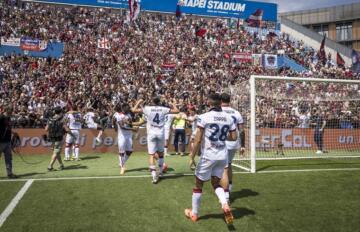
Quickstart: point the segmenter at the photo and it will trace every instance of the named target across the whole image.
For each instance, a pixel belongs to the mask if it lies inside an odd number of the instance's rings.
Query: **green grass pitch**
[[[165,161],[169,166],[169,176],[156,185],[152,184],[148,173],[147,155],[138,152],[129,159],[125,176],[118,178],[119,169],[117,155],[111,154],[82,155],[83,160],[78,162],[73,161],[64,163],[67,168],[62,171],[48,172],[46,169],[50,156],[23,156],[24,161],[34,164],[27,164],[14,154],[14,171],[24,179],[36,179],[4,224],[0,229],[1,232],[28,231],[49,231],[53,232],[82,231],[215,231],[359,231],[360,225],[360,159],[283,160],[279,161],[259,161],[257,165],[258,173],[254,174],[239,173],[234,175],[234,185],[231,205],[235,219],[233,227],[226,226],[218,201],[208,182],[205,186],[200,212],[200,219],[196,224],[186,219],[183,213],[184,209],[191,206],[191,197],[194,179],[187,165],[188,157],[168,156]],[[4,165],[0,165],[0,214],[24,184],[24,180],[13,182],[6,182]],[[308,172],[295,172],[285,171],[298,169],[313,170]],[[326,171],[313,171],[324,169],[339,169],[349,169],[350,170]],[[82,177],[104,177],[96,179],[79,179]],[[260,172],[263,171],[281,171],[285,172]]]

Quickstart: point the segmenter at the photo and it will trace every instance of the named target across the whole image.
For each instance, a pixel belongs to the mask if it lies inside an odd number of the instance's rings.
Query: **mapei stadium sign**
[[[174,13],[177,11],[177,7],[179,4],[181,13],[204,16],[216,17],[239,18],[246,19],[259,10],[263,11],[262,20],[267,21],[277,21],[277,4],[250,1],[232,0],[138,0],[142,10],[147,11],[170,13]],[[44,2],[75,5],[92,6],[100,7],[123,8],[128,9],[128,0],[36,0],[39,2]]]

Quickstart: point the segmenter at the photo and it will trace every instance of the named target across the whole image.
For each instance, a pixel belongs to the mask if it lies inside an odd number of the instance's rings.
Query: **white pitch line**
[[[33,179],[29,179],[24,185],[6,208],[1,214],[0,217],[0,229],[8,217],[13,211],[19,202],[30,187],[32,184],[34,180]]]
[[[149,178],[152,176],[150,175],[131,175],[127,176],[95,176],[73,177],[59,177],[31,179],[20,179],[4,180],[0,180],[0,182],[10,182],[27,181],[31,180],[36,181],[46,181],[69,180],[80,180],[103,179],[118,179],[141,178]],[[330,169],[310,169],[278,170],[259,171],[254,174],[280,173],[284,173],[307,172],[317,172],[344,171],[360,171],[360,168],[334,168]],[[176,173],[172,174],[168,174],[164,175],[164,178],[169,177],[193,176],[194,176],[194,173],[180,173],[174,174]],[[236,171],[238,172],[233,172],[233,174],[251,174],[253,173],[241,171]]]
[[[300,172],[317,172],[334,171],[359,171],[360,169],[360,168],[330,168],[326,169],[304,169],[286,170],[277,170],[259,171],[255,173],[283,173]]]

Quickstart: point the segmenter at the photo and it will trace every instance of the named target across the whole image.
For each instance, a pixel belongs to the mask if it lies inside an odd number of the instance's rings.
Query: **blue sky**
[[[302,10],[314,9],[318,8],[327,7],[346,4],[354,3],[358,2],[359,4],[360,0],[298,0],[300,1],[292,0],[255,0],[258,1],[269,2],[278,4],[278,11],[280,12],[284,12]]]

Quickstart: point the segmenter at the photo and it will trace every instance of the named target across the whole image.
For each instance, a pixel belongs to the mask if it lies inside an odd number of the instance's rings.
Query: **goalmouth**
[[[256,172],[256,160],[322,159],[329,158],[344,159],[360,157],[360,80],[310,78],[267,76],[251,76],[250,80],[230,88],[234,103],[233,107],[238,109],[244,118],[246,137],[246,153],[242,156],[238,155],[234,160],[233,165],[252,173]]]

